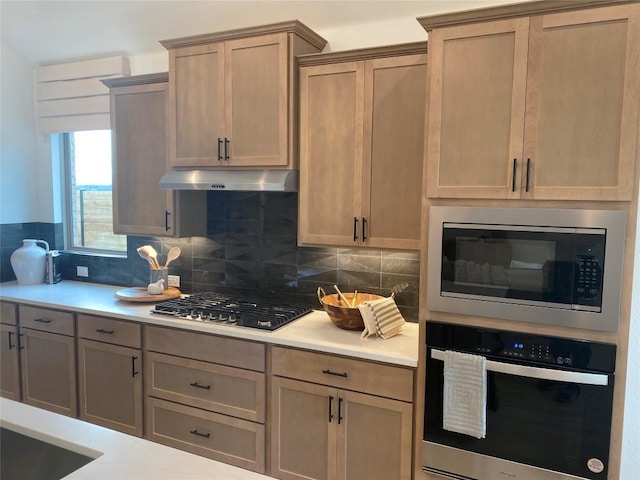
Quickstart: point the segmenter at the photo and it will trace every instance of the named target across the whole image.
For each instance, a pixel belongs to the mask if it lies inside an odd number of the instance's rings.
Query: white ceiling
[[[512,3],[518,0],[224,0],[0,0],[1,36],[3,44],[9,47],[31,64],[40,65],[113,54],[135,55],[150,54],[165,51],[158,41],[162,40],[296,19],[323,35],[323,31],[355,25],[393,20],[396,27],[401,22],[407,22],[407,28],[417,28],[415,17],[456,10],[464,10],[499,4]]]

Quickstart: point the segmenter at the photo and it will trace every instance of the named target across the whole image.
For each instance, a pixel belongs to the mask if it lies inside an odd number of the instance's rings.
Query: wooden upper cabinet
[[[631,196],[637,141],[640,66],[638,45],[640,41],[639,5],[620,5],[557,13],[522,17],[442,27],[429,32],[430,61],[427,173],[427,194],[432,197],[473,198],[512,198],[578,200],[629,200]],[[428,29],[429,19],[420,22]]]
[[[300,133],[300,180],[299,243],[306,244],[350,245],[356,243],[359,235],[358,225],[361,207],[362,147],[363,112],[364,104],[364,66],[362,62],[349,62],[337,64],[323,65],[301,68],[300,77],[300,114],[301,118]]]
[[[524,159],[531,159],[530,186],[527,197],[542,199],[630,200],[632,196],[636,157],[640,94],[640,5],[636,4],[550,15],[531,19],[524,153]]]
[[[300,59],[300,192],[299,243],[384,248],[419,249],[420,237],[425,104],[426,54],[426,45],[422,43],[389,48],[305,56]]]
[[[287,33],[276,34],[230,41],[225,44],[225,139],[229,140],[229,164],[241,166],[287,166],[289,161],[287,148],[288,106],[288,62]]]
[[[383,248],[420,249],[422,183],[426,97],[426,53],[423,54],[371,60],[365,63],[365,91],[363,169],[363,192],[362,215],[366,223],[363,232],[362,245]]]
[[[169,52],[169,113],[168,117],[169,163],[173,166],[210,166],[219,162],[218,149],[219,140],[224,141],[224,44],[219,43],[208,45],[202,45],[172,49]]]
[[[514,178],[514,158],[517,172],[518,162],[522,163],[522,150],[525,98],[528,19],[518,19],[439,29],[429,32],[429,64],[430,74],[429,87],[427,191],[430,197],[512,198],[519,197],[519,180]]]
[[[174,167],[200,167],[204,168],[229,167],[296,167],[296,161],[293,137],[295,130],[292,126],[296,119],[293,103],[297,93],[297,86],[294,81],[295,55],[320,51],[327,42],[298,21],[277,24],[161,42],[169,51],[169,95],[168,148],[170,165]]]
[[[112,141],[113,147],[113,208],[114,232],[120,234],[147,235],[176,237],[180,236],[201,235],[206,234],[206,192],[162,190],[159,185],[160,179],[168,169],[166,136],[167,74],[151,74],[107,80],[103,81],[110,89]]]

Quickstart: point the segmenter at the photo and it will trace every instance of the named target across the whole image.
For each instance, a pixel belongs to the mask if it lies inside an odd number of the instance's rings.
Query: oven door
[[[443,351],[428,347],[427,360],[423,458],[423,465],[426,470],[452,474],[457,478],[522,478],[551,479],[570,478],[607,479],[611,416],[613,393],[613,375],[544,368],[487,360],[487,385],[486,438],[481,439],[443,430]]]

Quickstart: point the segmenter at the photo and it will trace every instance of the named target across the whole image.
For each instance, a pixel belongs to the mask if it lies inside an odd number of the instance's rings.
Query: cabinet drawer
[[[312,352],[279,347],[272,347],[272,373],[279,376],[292,378],[385,397],[398,399],[409,402],[413,402],[413,369],[393,366]]]
[[[197,409],[150,397],[147,397],[145,407],[145,429],[147,439],[196,454],[261,473],[265,472],[265,430],[263,425]]]
[[[265,414],[265,374],[256,372],[218,365],[156,353],[148,352],[145,356],[145,392],[149,395],[257,422],[264,422]]]
[[[28,328],[71,336],[74,336],[74,318],[73,313],[21,305],[19,308],[19,316],[20,326]]]
[[[0,323],[12,325],[17,325],[17,315],[16,304],[11,303],[7,302],[0,302]]]
[[[141,348],[141,327],[139,324],[107,318],[88,315],[79,314],[77,319],[78,325],[78,336],[84,338],[116,344],[133,348]]]
[[[145,350],[149,350],[174,355],[235,367],[243,368],[263,372],[265,371],[265,345],[258,343],[202,333],[197,333],[180,330],[150,326],[146,325],[145,330]]]

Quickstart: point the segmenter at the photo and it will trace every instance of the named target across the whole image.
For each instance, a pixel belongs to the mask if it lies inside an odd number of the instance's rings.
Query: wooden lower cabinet
[[[271,474],[277,478],[286,479],[327,479],[336,478],[336,437],[335,430],[336,420],[334,416],[338,406],[331,403],[337,396],[337,390],[331,387],[277,377],[273,377],[271,384]]]
[[[273,377],[271,385],[271,475],[281,479],[344,479],[365,478],[369,480],[411,479],[412,407],[410,403],[285,378]]]
[[[145,408],[145,429],[147,439],[230,464],[263,473],[265,469],[265,429],[264,425],[151,397],[147,397]]]
[[[125,347],[80,338],[78,342],[79,397],[80,413],[79,417],[83,420],[128,434],[142,436],[143,430],[142,355],[140,349]]]
[[[145,438],[196,454],[261,473],[265,473],[266,346],[262,343],[214,335],[146,325],[144,329],[145,401]]]
[[[22,402],[71,417],[77,417],[76,368],[75,337],[22,328],[20,338],[20,356],[22,387]]]
[[[20,401],[20,381],[19,358],[18,329],[16,326],[1,324],[0,329],[0,396],[16,401]]]

